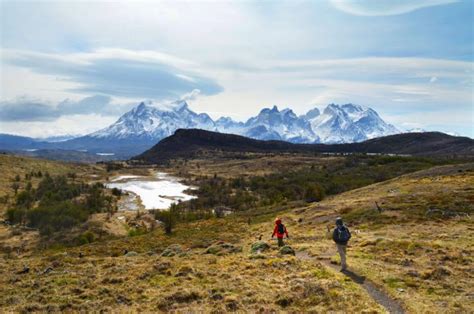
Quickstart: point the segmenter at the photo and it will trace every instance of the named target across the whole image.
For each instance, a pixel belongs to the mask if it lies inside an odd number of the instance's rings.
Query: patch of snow
[[[179,200],[186,201],[197,197],[183,193],[190,187],[184,184],[183,184],[176,178],[163,173],[157,172],[154,178],[150,179],[143,177],[127,178],[131,180],[123,182],[118,182],[114,179],[112,183],[105,184],[109,188],[115,188],[134,193],[139,196],[143,205],[147,210],[156,209],[168,209],[173,203],[177,203]]]

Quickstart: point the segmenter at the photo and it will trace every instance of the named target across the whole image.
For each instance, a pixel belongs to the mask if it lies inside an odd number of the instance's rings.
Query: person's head
[[[341,226],[345,225],[343,223],[343,221],[341,217],[337,217],[335,222],[336,224],[336,226]]]
[[[275,224],[281,224],[282,221],[280,220],[282,219],[277,217],[275,220]]]

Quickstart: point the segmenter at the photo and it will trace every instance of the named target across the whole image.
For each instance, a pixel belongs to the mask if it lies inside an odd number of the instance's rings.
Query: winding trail
[[[406,312],[398,301],[394,299],[382,290],[378,288],[375,284],[368,280],[363,276],[361,276],[349,270],[341,272],[348,277],[354,282],[364,288],[371,297],[375,301],[386,309],[389,313],[398,314],[405,314]],[[303,251],[296,252],[296,257],[302,260],[316,260],[321,262],[325,265],[339,271],[338,267],[334,265],[329,262],[329,256],[323,256],[322,259],[310,256],[307,252]]]

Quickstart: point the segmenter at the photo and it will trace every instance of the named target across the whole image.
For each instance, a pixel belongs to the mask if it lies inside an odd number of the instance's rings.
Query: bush
[[[174,227],[176,223],[178,214],[178,209],[176,204],[172,204],[169,210],[161,211],[156,211],[155,214],[155,218],[163,223],[164,229],[166,234],[171,234]]]
[[[38,228],[42,235],[49,235],[60,230],[69,229],[87,220],[90,214],[104,211],[108,211],[112,208],[113,200],[111,196],[104,195],[104,186],[100,184],[89,185],[81,183],[69,183],[66,176],[59,176],[53,177],[46,173],[39,183],[37,189],[30,188],[20,192],[16,196],[15,203],[15,207],[7,210],[7,219],[14,223],[26,223],[29,227]],[[78,241],[91,240],[91,235],[87,235],[89,238],[83,238]],[[69,175],[71,179],[75,180],[75,176]],[[35,203],[37,203],[36,207],[32,208]]]
[[[91,243],[95,241],[96,237],[92,232],[88,231],[80,235],[77,239],[78,244],[81,245],[87,244]]]

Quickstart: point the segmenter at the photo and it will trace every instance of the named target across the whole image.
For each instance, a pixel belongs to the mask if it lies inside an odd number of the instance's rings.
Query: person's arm
[[[276,225],[275,225],[272,235],[272,239],[274,237],[277,232],[277,230],[278,226]]]
[[[289,238],[288,232],[286,226],[285,228],[285,233],[287,238]]]
[[[336,227],[333,231],[333,235],[332,236],[334,241],[337,243],[337,239],[338,241],[336,233],[337,232],[337,228]]]

